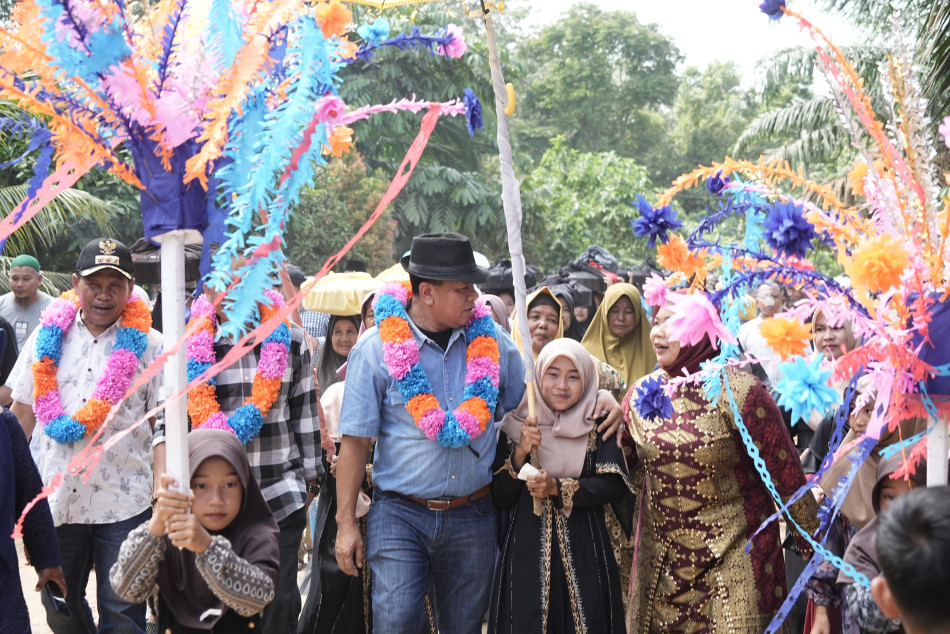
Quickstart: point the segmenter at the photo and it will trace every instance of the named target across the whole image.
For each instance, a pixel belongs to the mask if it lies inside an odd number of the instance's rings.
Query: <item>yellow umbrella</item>
[[[385,283],[397,281],[408,281],[409,277],[408,273],[398,261],[396,264],[378,274],[375,278],[382,283]]]
[[[335,273],[331,272],[316,282],[304,299],[302,305],[305,309],[337,315],[355,315],[360,313],[361,303],[367,294],[380,288],[384,282],[364,272],[357,272]]]

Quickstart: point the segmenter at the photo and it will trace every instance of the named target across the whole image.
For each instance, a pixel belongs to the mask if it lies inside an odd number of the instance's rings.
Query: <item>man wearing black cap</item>
[[[484,430],[457,448],[443,445],[441,435],[432,441],[413,419],[384,358],[383,339],[375,326],[351,349],[339,431],[344,435],[337,470],[338,509],[337,562],[343,571],[354,576],[364,564],[361,539],[355,522],[355,508],[371,438],[378,437],[372,473],[376,491],[368,519],[366,560],[372,569],[374,630],[382,632],[417,632],[423,623],[425,593],[431,588],[434,614],[439,631],[457,633],[480,632],[491,580],[496,540],[495,513],[489,493],[497,436],[491,419]],[[456,233],[418,235],[402,264],[409,273],[413,294],[404,314],[433,396],[445,412],[460,407],[466,385],[466,334],[478,296],[474,284],[486,279],[487,271],[476,265],[469,239]],[[500,360],[500,374],[494,421],[518,405],[524,392],[524,366],[519,352],[508,334],[494,327]]]
[[[93,239],[81,252],[71,281],[79,304],[78,312],[68,298],[57,299],[48,309],[59,316],[55,329],[62,328],[61,344],[52,346],[42,324],[27,341],[9,380],[14,401],[11,411],[17,416],[27,436],[36,435],[39,452],[36,458],[45,485],[49,485],[55,476],[67,471],[72,460],[88,449],[96,414],[83,415],[87,401],[106,398],[102,395],[116,390],[99,381],[127,376],[123,363],[130,361],[128,351],[135,348],[136,376],[153,360],[162,343],[160,334],[130,318],[120,337],[126,313],[149,316],[143,299],[130,299],[134,284],[131,254],[126,246],[112,238]],[[60,547],[67,590],[65,601],[68,611],[56,606],[46,592],[43,597],[50,629],[56,633],[97,631],[85,596],[85,586],[92,568],[96,569],[99,627],[110,632],[145,632],[145,606],[124,601],[112,591],[108,574],[128,533],[148,519],[153,488],[152,463],[153,426],[136,424],[157,402],[158,380],[156,376],[126,397],[110,423],[104,429],[96,444],[109,447],[101,453],[96,464],[78,474],[67,474],[49,499]],[[58,355],[55,374],[55,396],[61,404],[61,415],[40,426],[34,412],[50,414],[49,392],[37,400],[34,390],[34,360]],[[86,433],[77,440],[61,436],[62,420],[72,418],[72,424],[83,424]]]

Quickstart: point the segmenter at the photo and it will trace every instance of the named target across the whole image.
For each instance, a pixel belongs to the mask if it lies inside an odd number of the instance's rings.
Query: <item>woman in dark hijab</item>
[[[251,472],[244,447],[232,432],[212,429],[198,429],[189,434],[190,495],[173,490],[175,482],[164,473],[151,519],[132,531],[122,544],[118,559],[110,573],[110,581],[117,595],[130,602],[142,602],[158,590],[158,631],[173,634],[208,632],[232,633],[259,628],[261,613],[273,598],[279,575],[278,526]]]
[[[350,350],[357,341],[362,320],[360,315],[343,316],[331,315],[328,325],[326,340],[320,349],[317,361],[317,378],[320,389],[324,390],[333,384],[341,380],[336,371],[345,364]]]
[[[555,296],[561,304],[561,314],[564,332],[563,336],[574,340],[580,342],[583,337],[584,332],[574,317],[575,303],[575,299],[572,293],[564,286],[556,286],[551,289]]]

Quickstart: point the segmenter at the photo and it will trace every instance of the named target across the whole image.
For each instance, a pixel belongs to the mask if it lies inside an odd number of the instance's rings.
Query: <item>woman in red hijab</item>
[[[762,633],[786,597],[787,589],[778,525],[774,522],[752,539],[760,524],[774,512],[774,504],[743,444],[735,422],[729,391],[784,500],[805,484],[805,476],[778,409],[765,387],[752,375],[732,367],[724,370],[722,392],[717,402],[707,401],[700,381],[678,385],[667,399],[662,387],[671,377],[700,372],[700,364],[715,357],[718,351],[708,337],[689,347],[672,338],[666,324],[674,312],[670,303],[656,311],[650,337],[660,368],[636,382],[624,401],[624,413],[636,446],[636,460],[644,474],[638,521],[638,538],[628,616],[628,631],[645,632],[690,631]],[[790,508],[792,517],[805,529],[813,532],[818,525],[814,498],[806,496]],[[750,553],[745,551],[751,537]]]

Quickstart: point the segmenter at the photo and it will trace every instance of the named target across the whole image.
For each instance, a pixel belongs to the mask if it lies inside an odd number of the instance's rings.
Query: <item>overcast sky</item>
[[[753,85],[755,62],[773,52],[796,45],[810,45],[810,38],[787,17],[778,23],[770,23],[767,17],[758,10],[759,0],[721,0],[715,3],[708,0],[587,0],[607,10],[621,10],[634,12],[641,23],[656,23],[661,32],[672,38],[686,59],[685,64],[704,69],[711,60],[732,61],[739,65],[745,86]],[[813,0],[792,0],[789,5],[825,32],[839,46],[853,43],[858,36],[845,20],[818,8]],[[570,0],[508,0],[509,7],[531,6],[531,21],[541,25],[553,23],[575,3]]]

